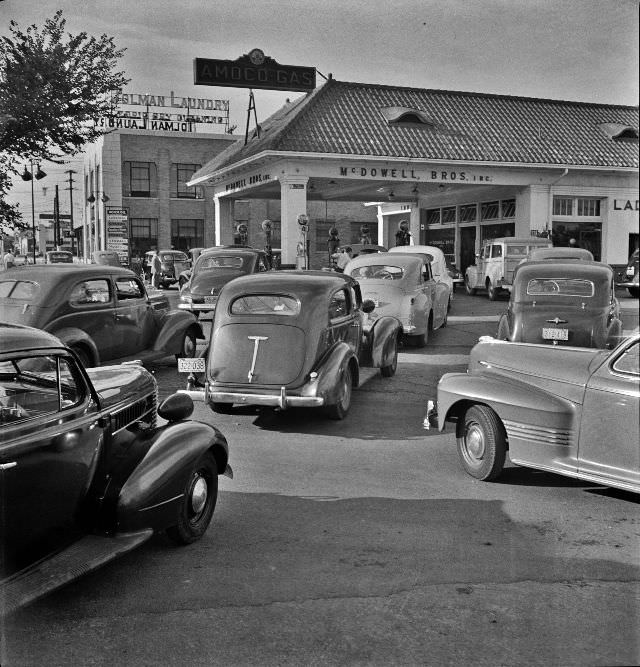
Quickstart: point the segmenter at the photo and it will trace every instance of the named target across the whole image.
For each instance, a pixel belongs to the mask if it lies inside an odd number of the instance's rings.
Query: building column
[[[233,245],[233,200],[228,197],[219,196],[214,196],[215,221],[214,219],[215,239],[216,245]]]
[[[516,197],[516,223],[515,236],[528,236],[532,231],[536,231],[540,232],[551,227],[551,206],[552,200],[550,195],[551,189],[548,184],[540,185],[535,184],[523,189]]]
[[[420,245],[420,209],[417,204],[413,204],[410,209],[409,222],[410,231],[411,237],[411,245]]]
[[[299,215],[307,213],[307,188],[308,176],[285,176],[280,179],[281,191],[281,264],[286,265],[296,265],[297,245],[301,238],[297,220]]]

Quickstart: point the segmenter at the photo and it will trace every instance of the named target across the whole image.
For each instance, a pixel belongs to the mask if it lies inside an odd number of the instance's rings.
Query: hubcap
[[[208,486],[205,477],[199,476],[195,481],[192,487],[191,494],[191,507],[194,514],[197,515],[203,510],[207,502],[208,490]]]
[[[471,425],[467,433],[465,441],[467,452],[472,459],[479,461],[484,457],[485,447],[484,435],[477,425]]]

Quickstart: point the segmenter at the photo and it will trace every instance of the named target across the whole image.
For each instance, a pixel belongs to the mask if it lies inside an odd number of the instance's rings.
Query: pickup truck
[[[515,268],[531,249],[543,247],[552,247],[552,242],[548,238],[528,237],[519,238],[513,237],[502,237],[485,241],[476,257],[476,263],[467,267],[465,274],[465,287],[468,295],[475,295],[478,289],[486,289],[489,300],[495,300],[502,290],[511,291],[513,272]]]

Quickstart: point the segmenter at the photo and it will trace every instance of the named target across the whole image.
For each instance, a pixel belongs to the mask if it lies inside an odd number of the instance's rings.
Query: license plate
[[[548,340],[561,340],[568,341],[568,329],[560,328],[543,328],[542,333],[543,339]]]
[[[205,372],[206,369],[205,364],[205,358],[201,357],[202,358],[178,358],[178,371],[184,373],[201,372]]]
[[[204,302],[209,304],[216,303],[217,299],[217,297],[213,296],[205,296],[204,298]]]

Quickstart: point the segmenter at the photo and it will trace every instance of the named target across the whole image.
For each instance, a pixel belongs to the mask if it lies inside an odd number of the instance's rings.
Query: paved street
[[[443,372],[465,369],[468,352],[480,335],[495,333],[498,315],[507,303],[456,293],[447,329],[435,332],[425,349],[403,348],[396,377],[386,379],[375,373],[355,392],[351,412],[344,422],[331,422],[312,410],[282,412],[244,407],[231,415],[215,415],[200,404],[194,417],[216,424],[229,440],[235,479],[222,478],[217,509],[210,529],[201,542],[181,549],[159,535],[138,550],[5,619],[1,664],[6,665],[538,665],[619,665],[640,663],[640,520],[637,496],[510,465],[499,483],[479,483],[460,470],[451,426],[444,434],[422,430],[425,403]],[[185,384],[172,359],[153,365],[163,397]],[[638,327],[638,302],[621,294],[626,331]]]

